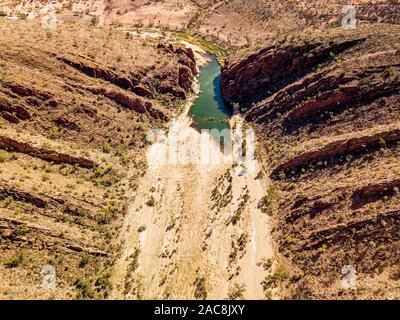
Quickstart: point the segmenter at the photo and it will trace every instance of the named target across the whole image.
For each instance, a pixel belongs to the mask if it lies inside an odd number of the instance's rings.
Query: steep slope
[[[222,77],[224,96],[240,109],[245,119],[256,127],[267,154],[264,160],[265,168],[274,183],[274,188],[268,191],[263,203],[265,211],[273,216],[275,221],[274,238],[283,259],[292,267],[292,278],[266,279],[267,286],[274,287],[280,282],[288,286],[287,295],[292,298],[398,298],[400,294],[396,282],[399,272],[399,213],[400,205],[398,176],[399,172],[400,109],[400,29],[395,26],[381,24],[361,27],[354,31],[336,31],[318,39],[282,43],[261,49],[243,58],[239,57],[228,62]],[[358,274],[356,290],[344,291],[341,286],[342,268],[350,264]]]
[[[38,21],[14,21],[0,18],[0,153],[0,296],[21,298],[88,298],[107,297],[110,290],[109,271],[118,253],[118,234],[131,197],[137,187],[137,179],[147,170],[143,150],[147,145],[146,136],[150,128],[163,128],[169,119],[182,111],[196,73],[196,63],[191,49],[155,44],[111,28],[93,28],[66,22],[55,31],[44,30]],[[57,279],[57,290],[48,290],[41,286],[43,278],[54,267]]]

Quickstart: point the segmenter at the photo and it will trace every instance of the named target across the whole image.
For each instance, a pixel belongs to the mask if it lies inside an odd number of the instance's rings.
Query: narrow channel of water
[[[211,62],[204,66],[200,69],[199,82],[201,89],[200,93],[190,110],[189,115],[193,120],[193,127],[198,130],[209,129],[209,130],[216,129],[220,131],[226,129],[230,129],[229,120],[232,114],[226,105],[222,96],[221,81],[221,68],[214,55],[210,55]]]

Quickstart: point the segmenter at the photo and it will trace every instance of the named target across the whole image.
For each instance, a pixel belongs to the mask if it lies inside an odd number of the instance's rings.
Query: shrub
[[[8,207],[12,205],[14,201],[14,200],[12,196],[9,196],[5,198],[5,207]]]
[[[265,196],[261,199],[260,206],[267,214],[272,215],[275,211],[277,209],[278,203],[278,194],[274,185],[271,184]]]
[[[112,149],[110,145],[107,143],[105,143],[102,148],[102,151],[105,153],[110,153]]]
[[[91,59],[95,59],[97,56],[97,52],[93,51],[88,54],[88,55]]]
[[[15,255],[15,256],[5,263],[5,267],[8,268],[14,268],[20,265],[23,261],[23,254],[21,253],[19,253]]]
[[[94,294],[91,288],[90,289],[90,285],[86,280],[82,279],[77,279],[74,284],[76,288],[78,291],[77,298],[80,299],[89,299],[94,297]]]
[[[57,127],[53,127],[49,129],[49,135],[51,139],[55,139],[59,137],[61,133],[60,132],[59,128]]]
[[[123,57],[123,54],[122,53],[118,53],[116,59],[118,62],[122,61]]]
[[[85,253],[82,257],[80,262],[79,265],[80,268],[84,268],[89,262],[89,255]]]
[[[90,21],[90,25],[92,26],[96,26],[98,24],[99,20],[100,19],[96,16],[92,16]]]
[[[246,291],[244,284],[240,285],[236,283],[235,283],[233,287],[229,290],[228,297],[229,300],[242,300],[244,296],[244,292]]]
[[[398,280],[400,280],[400,265],[397,265],[395,268],[395,270],[393,274],[393,279]]]
[[[262,282],[263,287],[265,291],[270,288],[275,288],[281,283],[287,279],[288,279],[289,275],[287,271],[283,266],[279,265],[275,271],[272,275],[268,275]]]
[[[21,236],[26,234],[30,232],[30,229],[28,227],[24,226],[20,226],[18,227],[14,230],[13,234],[17,236]]]
[[[206,283],[206,279],[203,277],[198,277],[195,282],[196,289],[194,295],[196,299],[200,299],[205,300],[207,297],[207,293],[205,283]]]
[[[104,291],[110,290],[113,288],[112,284],[109,279],[109,275],[102,275],[96,279],[95,286],[101,289],[102,290],[106,290]]]
[[[112,164],[109,164],[105,166],[100,166],[96,167],[95,172],[95,177],[98,178],[103,176],[110,172],[112,169]]]
[[[150,207],[154,207],[155,203],[155,200],[153,196],[149,197],[151,198],[146,202],[146,205]]]
[[[9,156],[8,152],[4,150],[0,150],[0,163],[5,162],[9,157]]]

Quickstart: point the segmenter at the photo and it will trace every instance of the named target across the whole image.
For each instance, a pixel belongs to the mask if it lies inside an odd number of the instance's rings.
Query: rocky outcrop
[[[191,88],[197,73],[196,61],[192,49],[178,46],[177,48],[171,44],[159,44],[158,48],[169,54],[178,55],[179,59],[178,61],[179,65],[177,69],[176,66],[170,66],[157,73],[155,77],[160,80],[160,84],[157,87],[157,91],[163,94],[169,94],[180,99],[186,99],[187,93]]]
[[[56,124],[62,127],[70,130],[74,130],[79,132],[81,130],[79,125],[75,122],[66,118],[65,116],[63,116],[56,118],[54,121]]]
[[[400,240],[399,232],[400,230],[400,210],[395,210],[397,211],[385,212],[374,217],[363,219],[346,224],[341,224],[334,227],[325,228],[314,232],[307,236],[308,239],[302,247],[303,250],[310,250],[318,248],[327,243],[334,244],[345,243],[350,237],[355,241],[361,241],[365,239],[371,240],[385,239],[392,241]]]
[[[192,71],[189,67],[185,66],[183,66],[179,68],[179,86],[185,90],[188,91],[191,87],[194,80],[194,77]]]
[[[400,67],[399,44],[396,37],[377,28],[373,31],[348,33],[312,43],[295,44],[267,47],[237,62],[228,62],[222,74],[223,93],[228,101],[237,104],[245,119],[257,130],[259,141],[264,146],[265,162],[274,187],[266,194],[265,201],[275,221],[273,236],[278,245],[279,252],[291,261],[293,268],[305,274],[319,285],[310,287],[313,294],[318,297],[341,297],[336,288],[338,270],[349,263],[357,267],[357,272],[363,272],[368,276],[382,273],[389,274],[398,263],[399,234],[400,182],[395,173],[399,171],[400,133],[398,117],[400,110]],[[394,282],[389,279],[383,283],[394,287]]]
[[[4,112],[12,114],[14,114],[16,118],[17,118],[20,120],[27,120],[31,118],[30,112],[25,108],[19,105],[10,105],[4,102],[0,101],[0,112]]]
[[[167,80],[161,82],[157,89],[159,93],[164,94],[171,94],[173,97],[178,98],[183,100],[186,99],[186,93],[183,89],[178,86],[178,82]]]
[[[387,197],[395,196],[399,194],[400,183],[400,179],[394,179],[396,180],[384,181],[382,182],[369,184],[358,189],[353,192],[352,197],[352,206],[354,209],[358,209],[366,204],[374,202],[380,199],[389,198]]]
[[[86,89],[96,95],[101,94],[115,102],[119,105],[130,110],[132,110],[142,114],[147,114],[155,119],[164,120],[164,121],[168,120],[168,116],[161,111],[153,107],[152,103],[148,101],[145,101],[137,97],[134,97],[125,93],[119,91],[106,89],[107,88],[93,87],[87,87]]]
[[[368,185],[358,189],[353,193],[353,198],[367,198],[375,195],[379,193],[390,191],[394,191],[392,190],[400,187],[400,179],[394,179],[396,180],[382,182]]]
[[[160,43],[162,44],[158,44],[158,48],[168,53],[179,55],[180,58],[179,63],[186,66],[190,68],[191,71],[193,76],[196,76],[198,72],[197,73],[196,61],[194,53],[192,49],[190,48],[186,48],[181,46],[177,46],[177,47],[171,44],[164,44]]]
[[[55,231],[30,223],[26,223],[16,219],[0,217],[0,239],[5,239],[13,242],[17,242],[27,247],[42,247],[62,253],[79,253],[83,252],[95,256],[104,257],[109,256],[109,253],[92,248],[88,244],[76,241],[65,236]],[[21,230],[25,230],[22,234],[17,230]],[[27,235],[31,235],[32,236],[28,239]]]
[[[98,78],[109,82],[118,86],[123,89],[132,89],[139,84],[139,80],[134,77],[129,78],[125,76],[122,76],[111,70],[97,66],[86,64],[82,62],[76,61],[71,60],[64,57],[59,57],[59,60],[91,77]]]
[[[291,79],[291,81],[305,75],[309,69],[329,61],[334,55],[344,51],[364,41],[366,39],[354,39],[354,40],[330,42],[331,43],[313,43],[300,45],[281,47],[271,47],[265,48],[236,63],[228,63],[224,68],[221,79],[223,92],[225,99],[230,102],[239,102],[245,99],[257,95],[262,89],[263,93],[276,91]]]
[[[338,109],[341,107],[348,105],[358,105],[365,102],[369,102],[375,99],[397,93],[400,91],[400,78],[386,79],[383,77],[383,73],[379,73],[379,75],[375,77],[363,77],[359,75],[352,82],[348,82],[339,86],[333,90],[329,90],[318,93],[304,102],[300,102],[298,106],[288,113],[287,118],[288,121],[294,121],[310,117],[322,112]],[[370,81],[365,83],[366,78]]]
[[[197,73],[196,61],[192,49],[178,46],[176,47],[171,44],[159,44],[157,48],[178,57],[178,66],[168,66],[159,70],[152,71],[145,75],[141,73],[134,74],[130,71],[130,75],[122,75],[116,72],[101,66],[88,62],[76,61],[63,57],[58,57],[59,60],[91,77],[102,79],[115,85],[122,89],[131,91],[139,96],[151,99],[155,99],[155,91],[164,94],[168,93],[177,98],[182,99],[186,99],[186,93],[191,87]],[[160,80],[158,84],[154,84],[153,78]]]
[[[0,115],[6,120],[12,123],[19,123],[21,119],[22,120],[29,120],[31,117],[30,112],[24,107],[20,105],[16,104],[12,104],[5,100],[1,99],[0,100]]]
[[[387,143],[400,140],[400,129],[394,129],[365,136],[349,139],[336,141],[328,144],[318,149],[302,153],[299,155],[284,162],[272,170],[271,177],[276,179],[283,172],[289,171],[297,167],[306,165],[314,161],[319,161],[346,154],[350,154],[358,150],[367,148],[377,144]]]
[[[40,208],[44,208],[47,206],[47,202],[43,199],[31,194],[30,193],[15,189],[10,187],[11,186],[5,186],[2,182],[2,185],[0,185],[0,199],[2,199],[5,197],[11,197],[15,200],[30,203]]]
[[[132,90],[134,93],[140,96],[145,97],[152,99],[156,98],[155,97],[154,92],[148,88],[143,85],[138,85],[134,87],[133,86]]]
[[[89,106],[83,105],[83,104],[75,110],[75,113],[79,113],[78,114],[82,113],[89,116],[91,118],[97,119],[97,110]]]
[[[17,83],[6,82],[0,80],[0,83],[5,87],[9,89],[14,93],[20,96],[25,97],[35,97],[40,99],[41,100],[48,100],[54,96],[50,93],[36,89],[36,88],[27,87]]]
[[[56,151],[43,148],[38,148],[31,145],[27,143],[20,142],[11,138],[4,136],[0,136],[0,149],[4,149],[22,153],[26,154],[30,156],[57,163],[65,163],[74,165],[78,165],[84,168],[93,168],[97,165],[94,161],[80,157],[76,157],[66,154],[60,153]]]

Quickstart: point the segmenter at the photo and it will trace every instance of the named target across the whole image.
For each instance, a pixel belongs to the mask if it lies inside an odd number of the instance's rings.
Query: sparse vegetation
[[[94,292],[89,282],[85,279],[79,278],[74,282],[77,291],[78,291],[77,295],[77,299],[93,299],[95,296]]]
[[[16,255],[12,257],[7,261],[5,263],[5,267],[8,268],[15,268],[21,265],[24,259],[24,256],[22,252],[19,252],[15,254]]]
[[[8,152],[4,150],[0,150],[0,163],[7,161],[9,158],[9,154]]]
[[[79,261],[79,266],[80,268],[84,268],[89,262],[89,256],[88,254],[84,254],[82,257],[80,263]]]
[[[43,2],[36,3],[6,0],[0,15],[1,78],[0,83],[0,194],[3,280],[17,285],[17,298],[38,299],[92,299],[109,298],[112,288],[121,299],[172,299],[185,295],[199,299],[214,297],[221,280],[213,278],[224,276],[229,299],[236,300],[259,293],[245,277],[250,268],[263,278],[264,298],[327,299],[397,299],[400,274],[398,263],[400,140],[398,121],[399,107],[399,0],[376,4],[369,0],[355,2],[358,22],[356,30],[342,30],[340,20],[341,2],[273,1],[187,1],[183,0],[135,2],[112,1],[100,17],[102,7],[91,7],[89,2],[64,1],[57,11],[63,28],[43,29],[40,18],[30,19],[42,9]],[[221,82],[223,94],[247,125],[256,129],[258,145],[257,159],[262,167],[256,181],[249,177],[236,177],[232,167],[220,176],[211,168],[194,172],[187,166],[176,174],[175,169],[147,172],[145,152],[150,143],[144,139],[151,128],[168,128],[168,121],[177,117],[195,95],[193,80],[196,74],[191,52],[183,50],[188,41],[215,55],[223,68]],[[359,276],[357,290],[338,290],[341,267],[355,263]],[[57,290],[41,290],[38,286],[43,266],[54,267],[59,277]],[[276,257],[253,260],[270,248],[257,243],[270,230]],[[254,207],[262,185],[267,188],[258,208]],[[176,281],[187,283],[191,290],[175,290]],[[251,148],[243,141],[242,147],[244,154]],[[265,234],[259,226],[260,221],[265,221]],[[217,118],[205,115],[211,125]],[[220,256],[228,260],[228,265],[221,264]],[[129,17],[131,26],[122,25]],[[270,216],[259,215],[259,209]]]
[[[229,301],[230,300],[241,300],[244,298],[244,294],[246,290],[244,284],[240,284],[236,283],[230,288],[228,296]]]
[[[206,278],[204,277],[197,277],[195,283],[195,291],[194,296],[196,299],[205,300],[207,297],[206,282]]]
[[[147,199],[146,205],[150,207],[154,207],[155,205],[155,199],[153,195],[152,194],[148,200]]]

